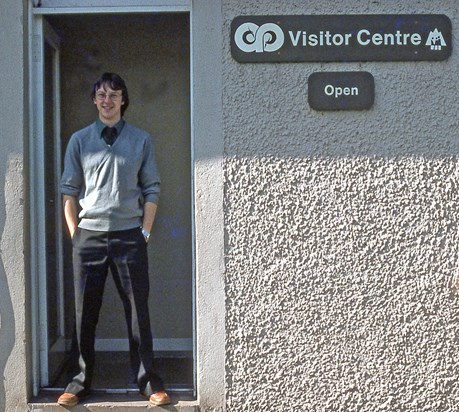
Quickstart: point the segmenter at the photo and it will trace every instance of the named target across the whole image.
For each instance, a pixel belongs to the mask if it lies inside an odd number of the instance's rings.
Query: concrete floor
[[[82,401],[79,405],[71,410],[78,411],[119,411],[125,412],[148,409],[156,409],[138,394],[137,387],[129,382],[129,360],[127,352],[98,352],[96,356],[96,368],[93,380],[93,393]],[[183,353],[156,353],[156,372],[163,378],[167,391],[171,394],[172,404],[166,407],[160,407],[160,410],[191,412],[199,410],[194,396],[193,385],[193,360],[191,354]],[[44,412],[60,411],[66,408],[59,407],[56,402],[73,373],[68,367],[63,369],[57,380],[47,388],[43,388],[37,397],[33,398],[29,404],[29,409]]]

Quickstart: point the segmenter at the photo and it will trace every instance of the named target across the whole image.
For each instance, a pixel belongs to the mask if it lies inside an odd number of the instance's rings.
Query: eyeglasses
[[[109,94],[102,92],[97,92],[95,95],[96,99],[100,101],[104,101],[107,97],[112,101],[117,101],[121,99],[122,95],[120,94],[111,93]]]

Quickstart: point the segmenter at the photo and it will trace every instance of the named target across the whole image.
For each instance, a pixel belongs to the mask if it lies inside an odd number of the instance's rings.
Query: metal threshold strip
[[[138,394],[138,388],[95,388],[91,390],[94,394],[104,394],[102,393],[111,394]],[[193,388],[187,385],[178,384],[166,385],[166,391],[175,394],[188,394],[192,397],[194,392]],[[40,392],[42,394],[49,394],[62,393],[65,388],[63,387],[47,387],[41,389]]]

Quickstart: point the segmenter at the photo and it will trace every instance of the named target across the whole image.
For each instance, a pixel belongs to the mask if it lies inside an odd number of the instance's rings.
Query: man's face
[[[120,120],[121,116],[121,108],[124,103],[121,90],[115,90],[111,89],[109,85],[103,84],[95,93],[94,103],[99,111],[99,117],[102,122],[108,125],[112,126]]]

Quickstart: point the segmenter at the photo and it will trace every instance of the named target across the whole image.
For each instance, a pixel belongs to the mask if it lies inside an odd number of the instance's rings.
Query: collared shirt
[[[97,118],[96,123],[98,131],[100,138],[104,140],[103,136],[103,132],[107,125],[102,122],[99,118]],[[117,131],[117,136],[119,136],[125,124],[125,120],[122,118],[112,127],[115,127]]]

